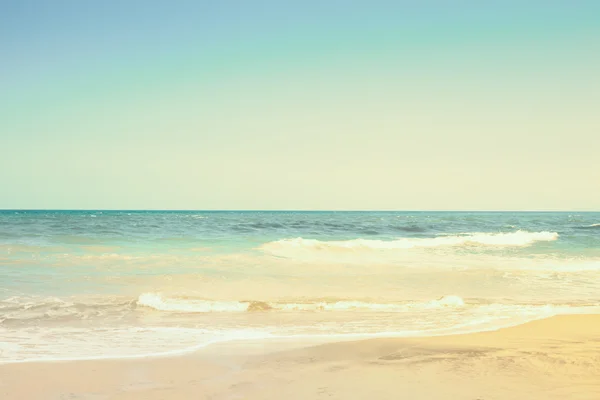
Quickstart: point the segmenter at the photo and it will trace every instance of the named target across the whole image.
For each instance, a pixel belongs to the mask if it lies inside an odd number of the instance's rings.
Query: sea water
[[[489,330],[565,313],[596,313],[600,311],[600,212],[373,212],[139,211],[5,211],[0,211],[0,362],[43,360],[134,357],[190,351],[212,343],[233,340],[290,337],[425,336]]]

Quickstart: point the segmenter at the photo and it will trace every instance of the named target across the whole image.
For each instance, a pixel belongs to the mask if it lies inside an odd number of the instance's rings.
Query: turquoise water
[[[493,329],[562,313],[597,312],[600,304],[600,213],[402,212],[306,212],[92,211],[0,211],[0,362],[32,360],[138,356],[190,350],[211,342],[235,339],[307,335],[428,335]]]

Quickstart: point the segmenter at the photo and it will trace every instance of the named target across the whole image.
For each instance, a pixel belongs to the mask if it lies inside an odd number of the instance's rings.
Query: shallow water
[[[394,212],[196,212],[120,211],[0,211],[0,362],[33,360],[136,356],[184,351],[222,340],[303,335],[429,335],[493,329],[562,313],[597,313],[600,309],[600,213]]]

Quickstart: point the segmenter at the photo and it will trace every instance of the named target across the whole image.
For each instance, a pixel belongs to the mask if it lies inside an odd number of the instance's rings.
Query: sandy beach
[[[460,400],[541,399],[600,399],[600,315],[569,315],[554,317],[492,332],[424,338],[400,338],[376,339],[320,344],[260,341],[222,343],[185,356],[139,359],[6,364],[0,366],[0,398],[12,400],[97,399],[328,399],[455,399]]]
[[[278,1],[30,1],[0,1],[0,232],[0,400],[600,400],[600,113],[600,17],[600,1]]]

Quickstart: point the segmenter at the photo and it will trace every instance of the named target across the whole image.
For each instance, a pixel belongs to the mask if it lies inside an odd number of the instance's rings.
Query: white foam
[[[462,297],[451,295],[442,297],[436,300],[421,302],[387,303],[378,303],[350,300],[324,302],[322,301],[298,303],[247,301],[215,301],[189,298],[166,297],[157,293],[145,293],[139,296],[137,304],[161,311],[187,313],[232,312],[255,311],[265,311],[269,310],[278,311],[362,311],[397,312],[409,311],[416,309],[428,309],[466,306]]]
[[[471,246],[475,245],[513,247],[525,247],[541,241],[553,241],[558,239],[558,233],[545,231],[541,232],[529,232],[520,230],[512,233],[476,233],[460,234],[449,236],[440,236],[433,238],[401,238],[393,240],[356,239],[341,241],[324,241],[300,238],[286,239],[266,243],[259,247],[263,251],[275,255],[286,256],[287,251],[301,250],[320,251],[353,251],[402,250],[416,248],[451,246]]]
[[[461,307],[465,305],[464,300],[458,296],[444,296],[439,299],[425,302],[389,303],[374,303],[359,301],[345,301],[327,302],[305,303],[274,304],[273,308],[279,310],[294,310],[317,311],[347,311],[356,310],[388,312],[399,312],[408,311],[416,309],[428,309],[452,307]]]
[[[254,329],[241,329],[224,331],[174,327],[132,327],[130,328],[106,328],[98,329],[56,328],[32,329],[18,331],[0,330],[0,364],[11,363],[50,361],[117,359],[129,359],[175,355],[192,352],[216,343],[240,340],[260,340],[270,338],[270,333]]]
[[[137,304],[162,311],[181,312],[238,312],[248,310],[248,302],[239,302],[233,301],[229,302],[204,300],[185,298],[170,298],[154,293],[144,293],[137,299]]]
[[[448,295],[450,296],[444,296],[437,300],[427,303],[429,304],[433,307],[461,307],[465,305],[464,301],[461,297],[453,295]]]
[[[213,344],[240,340],[303,339],[316,339],[326,341],[381,337],[421,337],[497,330],[560,314],[600,313],[599,307],[578,307],[550,305],[522,305],[491,304],[475,306],[466,313],[462,310],[457,313],[436,314],[432,317],[435,324],[414,324],[414,315],[403,321],[402,328],[397,330],[386,329],[389,321],[377,319],[383,323],[377,325],[374,330],[357,330],[350,324],[350,330],[326,329],[327,333],[319,333],[318,327],[298,326],[299,330],[290,331],[280,330],[278,324],[259,329],[247,328],[226,330],[176,327],[97,328],[93,329],[66,327],[55,328],[33,327],[23,330],[11,330],[0,328],[0,364],[40,361],[142,358],[190,353]],[[436,302],[455,304],[461,302],[457,296],[446,296]],[[439,315],[445,315],[444,323],[440,324]],[[334,324],[340,328],[344,328],[343,324]]]

